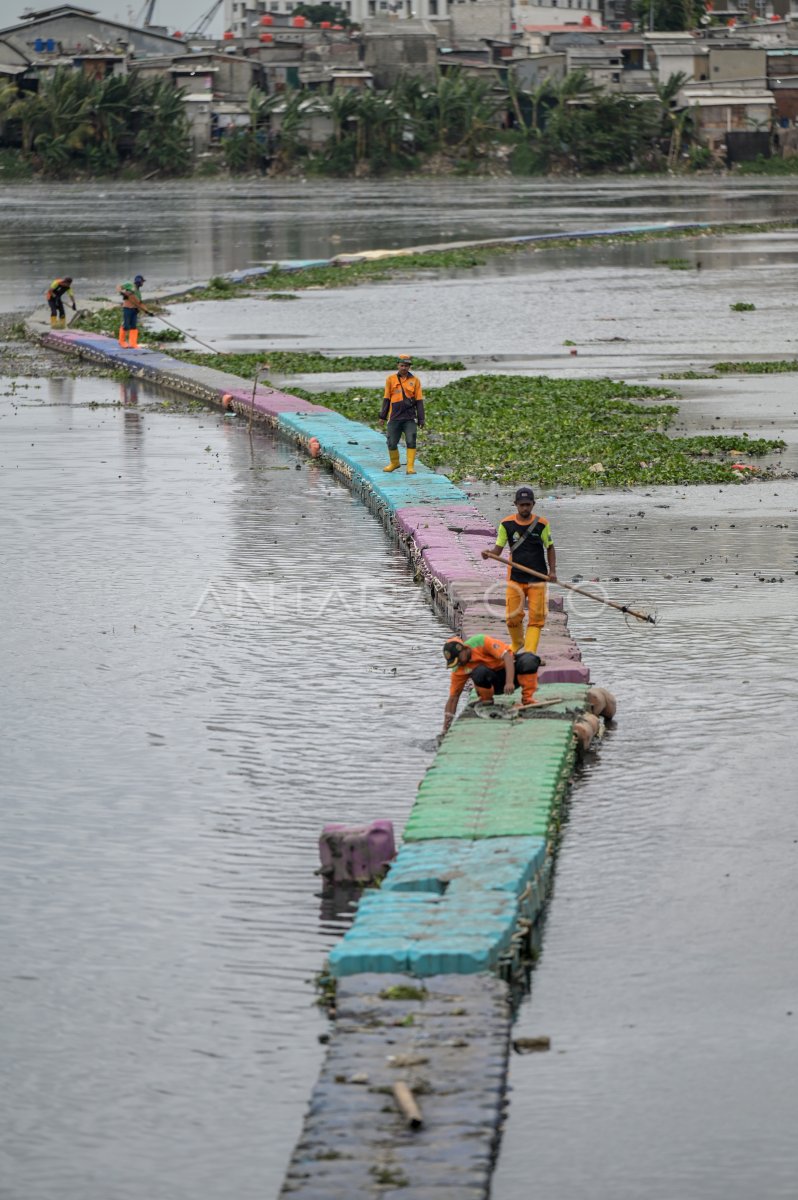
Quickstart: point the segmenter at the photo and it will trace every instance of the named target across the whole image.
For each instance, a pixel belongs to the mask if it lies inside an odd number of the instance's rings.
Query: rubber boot
[[[407,459],[406,474],[416,474],[415,468],[416,448],[407,448]]]
[[[66,325],[66,317],[58,317],[57,328],[61,329],[65,329]]]
[[[400,469],[400,457],[398,448],[395,450],[389,450],[390,464],[382,469],[387,473]]]
[[[485,704],[492,704],[494,699],[494,689],[490,688],[475,686],[475,689],[481,702]]]
[[[52,328],[58,328],[58,319],[56,315],[50,315],[50,324]]]
[[[128,343],[126,335],[127,331],[125,330],[124,326],[119,326],[119,332],[118,341],[120,346],[124,348],[128,348]]]
[[[510,637],[512,650],[514,654],[520,651],[524,646],[523,624],[516,625],[507,625],[508,633]]]
[[[521,688],[522,693],[521,704],[526,705],[534,703],[534,697],[538,684],[538,676],[536,671],[534,674],[517,674],[517,682]]]
[[[138,329],[134,328],[129,331],[129,347],[134,349],[138,348]]]
[[[524,644],[524,650],[536,654],[541,634],[541,628],[536,626],[529,626],[527,629]]]

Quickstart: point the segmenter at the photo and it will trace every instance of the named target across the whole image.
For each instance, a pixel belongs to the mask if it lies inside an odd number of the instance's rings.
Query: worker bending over
[[[72,277],[64,277],[53,280],[45,295],[50,309],[50,323],[52,328],[64,328],[66,320],[63,299],[64,295],[68,295],[73,312],[77,310],[72,289]]]
[[[534,491],[529,486],[520,486],[515,493],[516,514],[504,518],[499,524],[494,550],[482,550],[482,558],[489,558],[508,546],[512,563],[526,567],[544,576],[551,582],[556,582],[556,553],[548,520],[533,513]],[[524,650],[534,653],[537,649],[546,617],[547,597],[546,583],[509,566],[506,594],[506,623],[513,651]],[[524,616],[525,604],[528,610],[527,632],[524,637]]]
[[[491,704],[497,691],[510,696],[517,686],[521,686],[521,705],[532,705],[537,687],[540,659],[536,654],[524,651],[514,654],[511,646],[488,635],[478,634],[464,640],[455,637],[444,643],[443,652],[447,666],[452,672],[449,695],[444,712],[443,734],[447,732],[455,715],[460,695],[470,678],[482,703]]]

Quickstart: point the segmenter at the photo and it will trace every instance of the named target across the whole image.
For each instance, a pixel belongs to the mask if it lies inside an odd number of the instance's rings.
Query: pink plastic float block
[[[588,683],[590,677],[588,668],[581,662],[562,658],[554,659],[547,659],[545,666],[541,667],[538,674],[540,684],[553,683]]]
[[[502,578],[500,569],[481,558],[481,550],[492,545],[495,529],[472,505],[453,506],[433,510],[428,506],[405,506],[396,510],[396,527],[400,535],[411,537],[421,549],[423,562],[432,576],[447,587],[456,581],[461,583],[472,582],[489,586],[494,580]]]
[[[544,633],[539,646],[538,653],[544,658],[553,660],[561,658],[566,658],[572,660],[581,660],[581,653],[577,644],[571,638],[553,637],[547,637]]]
[[[268,392],[256,392],[254,408],[256,412],[270,416],[275,416],[281,413],[310,412],[328,413],[329,409],[309,402],[295,396],[277,391],[272,390]],[[219,394],[229,394],[237,404],[250,407],[252,403],[252,390],[232,389]]]
[[[549,612],[562,612],[564,609],[564,598],[562,594],[553,595],[550,591],[548,599],[548,606]]]
[[[329,824],[324,826],[319,841],[319,850],[322,876],[335,882],[368,883],[383,876],[396,854],[393,826],[390,820],[377,820],[367,825],[352,827],[341,824]]]

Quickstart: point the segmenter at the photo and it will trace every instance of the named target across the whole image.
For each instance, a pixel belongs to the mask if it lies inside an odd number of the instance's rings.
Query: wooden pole
[[[644,622],[655,624],[655,620],[653,616],[633,610],[627,606],[618,604],[567,583],[557,580],[555,585],[568,590],[621,612]],[[485,555],[507,566],[545,582],[552,582],[547,575],[535,571],[520,564],[507,559],[489,550]]]

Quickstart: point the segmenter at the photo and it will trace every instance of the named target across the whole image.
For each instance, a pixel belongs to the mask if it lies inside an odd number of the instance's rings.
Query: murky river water
[[[312,980],[350,911],[320,900],[316,842],[324,821],[392,818],[400,830],[428,760],[447,689],[439,654],[443,631],[374,518],[328,475],[259,434],[252,454],[245,429],[211,415],[182,416],[85,405],[119,400],[120,384],[28,379],[13,390],[0,379],[0,465],[3,499],[4,604],[0,640],[4,665],[3,836],[0,852],[0,934],[3,1000],[0,1194],[12,1200],[262,1199],[276,1194],[322,1056]]]
[[[73,400],[116,398],[111,385],[61,380],[3,400],[0,434],[7,500],[5,536],[25,567],[14,572],[2,636],[10,646],[10,846],[6,909],[11,1086],[6,1093],[11,1199],[274,1194],[320,1057],[309,979],[346,916],[321,907],[312,875],[317,831],[325,819],[405,814],[429,753],[423,740],[440,718],[439,629],[373,519],[327,478],[261,438],[253,465],[244,433],[211,417],[75,408]],[[512,1058],[512,1097],[493,1194],[496,1200],[526,1200],[531,1181],[556,1200],[787,1200],[798,1176],[798,985],[793,914],[798,902],[798,819],[794,814],[798,483],[539,498],[556,534],[562,576],[599,576],[610,594],[658,609],[659,626],[635,630],[584,603],[571,619],[595,678],[619,695],[619,723],[577,782],[532,996],[519,1012],[519,1032],[552,1036],[551,1054]],[[460,354],[474,367],[644,378],[725,357],[793,356],[794,233],[520,255],[473,274],[306,295],[294,304],[183,305],[176,319],[218,344]],[[794,184],[579,184],[414,184],[397,197],[391,185],[164,190],[155,217],[108,191],[91,237],[76,216],[67,238],[106,286],[146,248],[159,265],[154,287],[267,257],[640,220],[794,216]],[[686,427],[784,436],[784,464],[798,470],[794,375],[679,382]],[[341,555],[357,563],[342,595],[311,621],[329,655],[351,639],[341,667],[355,713],[336,703],[341,685],[305,681],[308,597],[340,567]],[[21,250],[35,217],[8,188],[16,234],[0,228],[13,283],[1,303],[33,295],[61,243],[42,232]],[[407,618],[372,612],[360,589],[372,578],[410,598]],[[317,566],[306,564],[307,524],[315,531],[323,513],[330,544],[312,541]],[[483,512],[504,516],[508,498],[478,491]],[[379,645],[384,634],[399,648],[397,677]],[[753,313],[730,313],[736,299],[757,303]],[[117,208],[132,236],[121,244]],[[374,775],[351,769],[362,754]],[[684,272],[656,260],[687,259]]]
[[[377,247],[397,247],[473,238],[671,221],[761,219],[794,215],[796,186],[793,180],[672,180],[666,179],[562,181],[524,180],[467,181],[431,179],[378,182],[271,181],[109,184],[7,185],[0,187],[0,311],[11,311],[36,304],[54,275],[72,274],[78,298],[108,295],[125,276],[141,271],[150,291],[203,279],[213,274],[277,258],[312,258]]]

